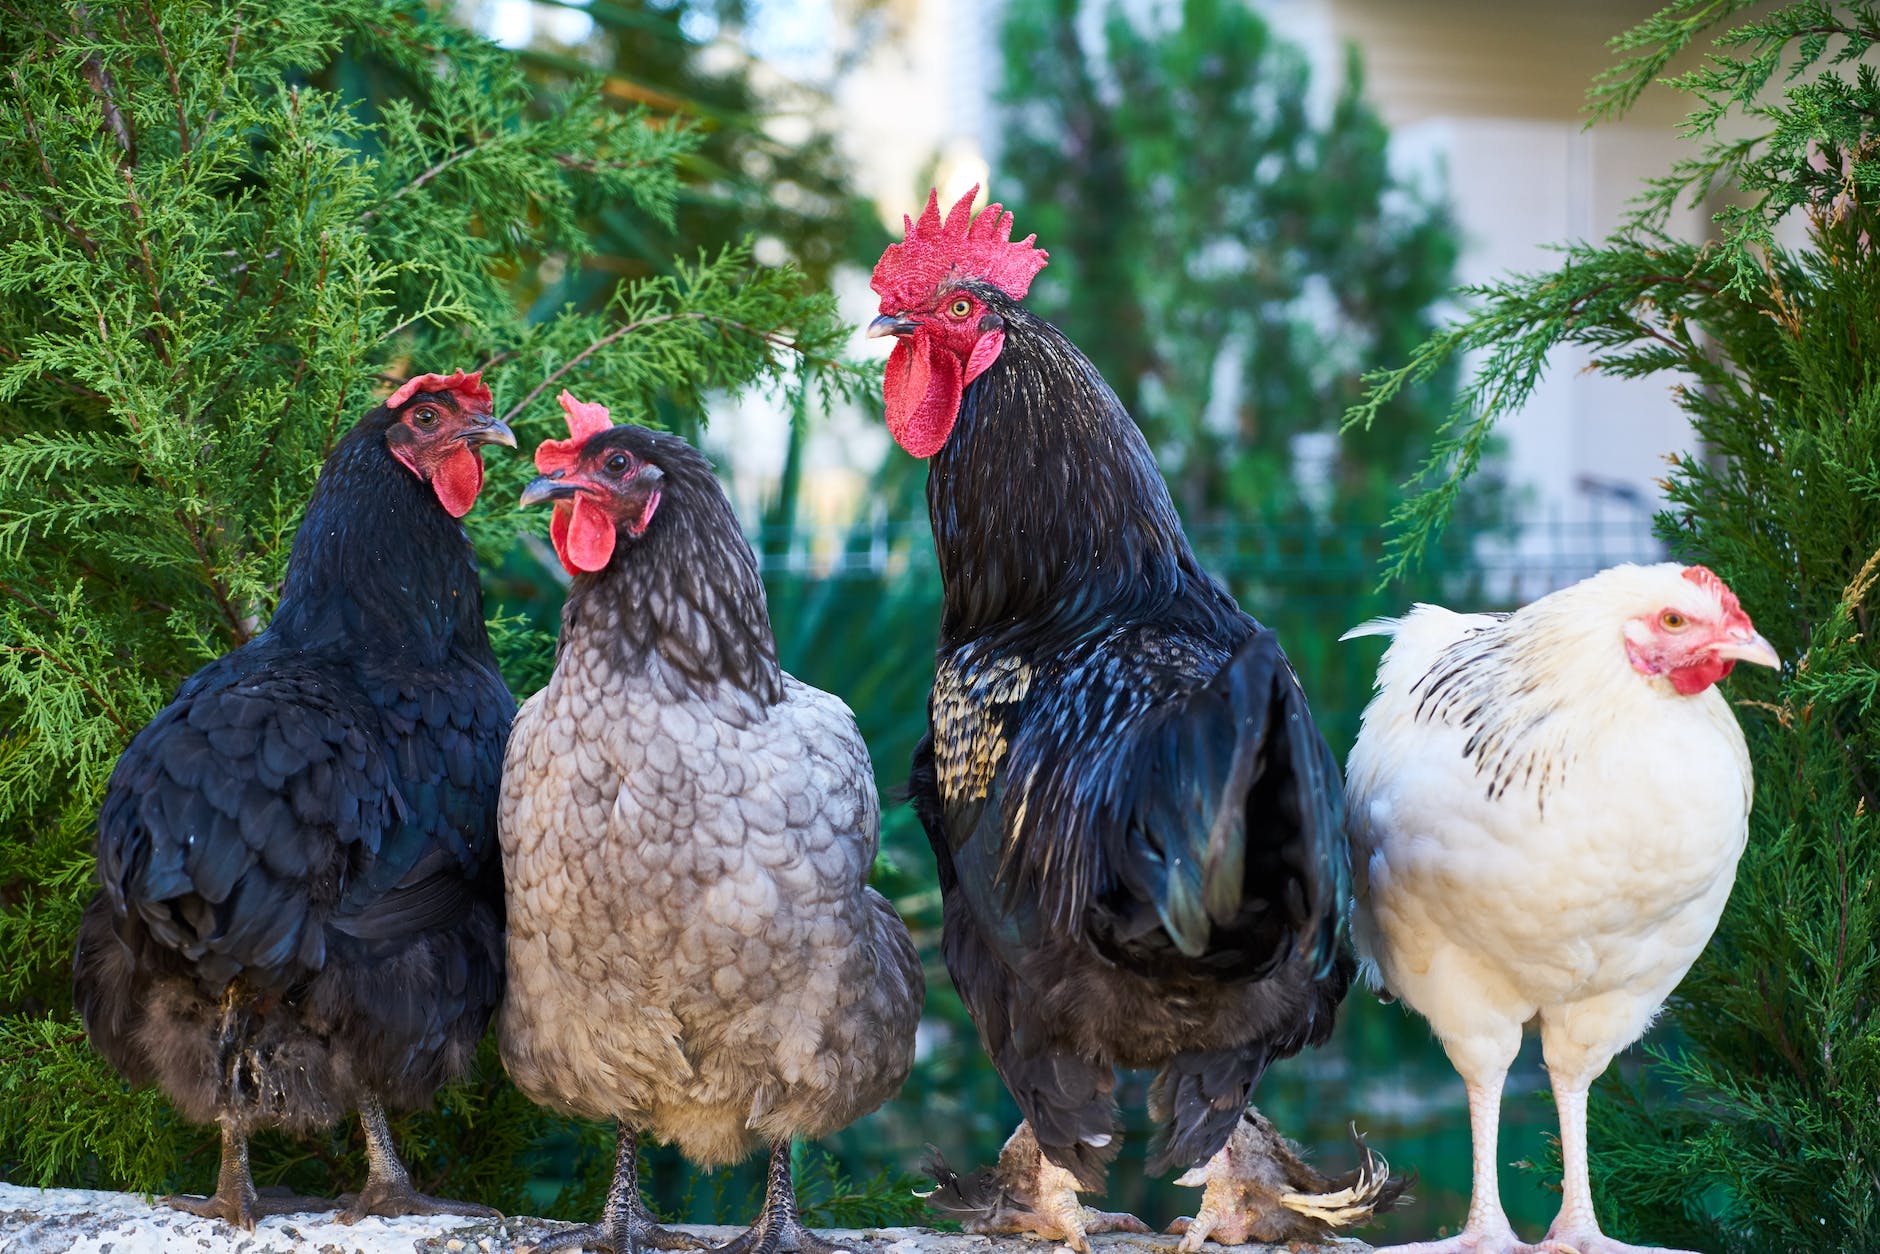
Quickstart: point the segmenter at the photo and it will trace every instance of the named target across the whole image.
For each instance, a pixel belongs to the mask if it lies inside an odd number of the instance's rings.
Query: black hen
[[[168,1199],[173,1206],[252,1227],[258,1215],[321,1206],[315,1199],[257,1198],[247,1166],[247,1135],[264,1127],[306,1132],[360,1110],[372,1169],[345,1217],[471,1209],[415,1194],[391,1142],[383,1109],[424,1106],[439,1085],[464,1073],[502,992],[502,892],[494,818],[512,702],[488,643],[473,552],[457,518],[471,506],[482,478],[479,445],[515,443],[476,375],[419,376],[360,421],[330,454],[293,545],[280,604],[267,630],[197,672],[127,747],[108,785],[95,841],[101,887],[81,925],[75,972],[76,1001],[93,1045],[134,1083],[158,1083],[187,1119],[221,1126],[223,1163],[215,1196]]]
[[[1099,1188],[1114,1142],[1114,1067],[1159,1068],[1150,1103],[1167,1129],[1155,1169],[1209,1163],[1223,1148],[1266,1065],[1326,1039],[1354,968],[1340,941],[1350,888],[1339,773],[1278,642],[1199,567],[1145,439],[1096,370],[1059,332],[1019,303],[1045,254],[1009,237],[1011,218],[996,205],[973,219],[969,194],[941,221],[936,199],[874,272],[882,312],[869,331],[898,337],[886,378],[889,429],[908,452],[932,458],[927,491],[945,594],[928,735],[916,750],[910,792],[939,861],[948,969],[1025,1121],[1001,1160],[997,1184],[960,1182],[998,1205],[979,1208],[983,1228],[1033,1230],[1082,1248],[1084,1232],[1118,1220],[1080,1209],[1072,1188]],[[953,1177],[943,1175],[941,1200],[970,1212]]]

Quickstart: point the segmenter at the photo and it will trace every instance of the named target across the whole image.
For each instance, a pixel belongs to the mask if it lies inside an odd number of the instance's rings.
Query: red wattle
[[[1682,695],[1693,695],[1700,692],[1728,676],[1733,669],[1736,660],[1709,656],[1695,662],[1668,671],[1668,677],[1675,690]]]
[[[601,571],[607,566],[615,545],[616,535],[614,525],[603,510],[583,496],[578,496],[573,503],[556,502],[551,521],[551,541],[565,569],[571,575]]]
[[[580,573],[570,561],[566,545],[572,506],[565,502],[558,501],[552,506],[551,527],[551,543],[565,570],[571,575]]]
[[[912,456],[925,459],[938,452],[949,436],[957,417],[963,388],[962,369],[958,358],[942,347],[931,343],[923,332],[898,339],[887,364],[884,382],[886,421],[893,439]]]
[[[455,518],[461,518],[471,509],[482,485],[484,471],[478,454],[469,446],[462,446],[444,458],[438,466],[432,481],[434,491],[446,510]]]

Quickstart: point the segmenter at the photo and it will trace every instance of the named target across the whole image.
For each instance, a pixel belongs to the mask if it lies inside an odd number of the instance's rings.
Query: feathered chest
[[[1723,697],[1714,690],[1683,697],[1647,684],[1628,671],[1609,674],[1593,665],[1556,672],[1537,668],[1516,644],[1492,629],[1465,635],[1439,654],[1426,670],[1395,697],[1397,738],[1419,744],[1430,764],[1446,759],[1458,784],[1467,779],[1487,805],[1531,804],[1538,818],[1563,820],[1589,805],[1595,810],[1641,794],[1661,797],[1674,806],[1716,809],[1720,818],[1747,812],[1749,777],[1743,736]]]
[[[938,667],[930,704],[937,781],[942,800],[949,805],[986,799],[994,777],[1010,748],[1009,739],[1033,680],[1033,667],[1016,655],[979,656],[969,648],[949,655]]]

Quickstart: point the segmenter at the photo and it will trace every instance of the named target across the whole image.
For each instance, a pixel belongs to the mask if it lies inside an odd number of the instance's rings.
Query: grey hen
[[[636,1181],[636,1137],[646,1130],[705,1166],[737,1161],[761,1141],[773,1153],[766,1202],[756,1225],[726,1250],[768,1254],[787,1236],[806,1252],[830,1248],[801,1225],[789,1172],[790,1141],[833,1133],[883,1103],[907,1077],[923,994],[921,967],[903,922],[866,881],[877,849],[879,810],[869,756],[848,708],[780,670],[755,560],[707,461],[680,438],[608,422],[606,409],[562,395],[573,438],[543,444],[523,504],[555,501],[554,547],[574,578],[565,606],[556,669],[548,685],[522,707],[509,743],[499,821],[508,891],[510,990],[499,1028],[504,1062],[523,1093],[561,1112],[618,1121],[617,1173],[600,1223],[562,1233],[537,1249],[675,1247],[687,1240],[657,1228],[642,1204]]]

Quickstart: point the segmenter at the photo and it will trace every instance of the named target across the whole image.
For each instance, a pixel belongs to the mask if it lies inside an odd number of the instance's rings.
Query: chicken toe
[[[1499,1229],[1481,1228],[1467,1228],[1456,1236],[1434,1241],[1377,1248],[1374,1254],[1542,1254],[1544,1248],[1521,1243],[1505,1225]]]
[[[1182,1236],[1181,1249],[1191,1254],[1209,1239],[1223,1245],[1261,1242],[1320,1241],[1340,1230],[1359,1225],[1396,1204],[1412,1180],[1390,1176],[1388,1163],[1368,1147],[1353,1127],[1352,1135],[1360,1153],[1360,1166],[1342,1178],[1331,1179],[1314,1170],[1256,1109],[1247,1109],[1223,1148],[1206,1163],[1177,1179],[1177,1185],[1206,1187],[1195,1217],[1177,1220],[1167,1231]]]
[[[457,1214],[481,1217],[500,1217],[500,1212],[486,1205],[432,1197],[418,1192],[412,1185],[394,1144],[383,1107],[377,1097],[369,1095],[360,1111],[361,1124],[366,1137],[369,1168],[367,1181],[358,1194],[342,1197],[345,1207],[338,1217],[340,1222],[349,1225],[369,1216],[392,1218],[407,1215]]]
[[[1596,1228],[1551,1231],[1541,1244],[1532,1248],[1535,1254],[1691,1254],[1686,1251],[1671,1250],[1664,1247],[1632,1245],[1606,1236]]]
[[[1088,1234],[1113,1231],[1147,1234],[1151,1229],[1134,1215],[1102,1211],[1080,1204],[1074,1175],[1045,1158],[1028,1123],[1022,1122],[1002,1150],[996,1167],[961,1177],[950,1168],[936,1151],[930,1155],[926,1166],[937,1187],[926,1195],[930,1205],[959,1221],[965,1231],[982,1235],[1029,1234],[1064,1244],[1080,1254],[1088,1254]]]
[[[791,1171],[790,1141],[782,1139],[772,1145],[765,1201],[759,1217],[748,1231],[712,1250],[710,1254],[772,1254],[781,1249],[792,1249],[802,1254],[853,1254],[849,1249],[821,1238],[801,1222]]]
[[[708,1249],[709,1243],[695,1237],[661,1227],[646,1206],[638,1188],[637,1170],[638,1130],[618,1122],[616,1142],[616,1170],[606,1198],[600,1223],[564,1228],[528,1248],[528,1254],[549,1254],[554,1251],[595,1250],[615,1254],[639,1254],[644,1250],[670,1251]]]
[[[1560,1141],[1563,1161],[1562,1208],[1541,1244],[1535,1247],[1536,1254],[1684,1254],[1688,1252],[1628,1244],[1603,1235],[1599,1227],[1594,1207],[1587,1158],[1587,1128],[1586,1115],[1588,1075],[1553,1069],[1550,1061],[1552,1084],[1560,1121]],[[1548,1044],[1546,1029],[1542,1039]]]
[[[217,1190],[211,1196],[169,1195],[158,1200],[163,1206],[205,1218],[215,1218],[251,1232],[260,1218],[274,1215],[335,1210],[339,1203],[333,1199],[287,1194],[257,1194],[250,1171],[246,1136],[224,1124]]]

